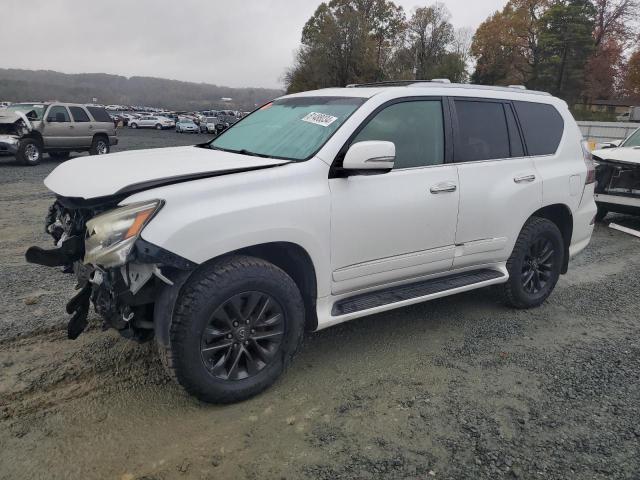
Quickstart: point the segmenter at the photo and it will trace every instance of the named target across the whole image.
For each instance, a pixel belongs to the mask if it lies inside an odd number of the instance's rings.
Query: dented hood
[[[19,111],[8,111],[0,108],[0,124],[13,124],[21,120],[22,120],[27,127],[29,131],[33,129],[31,122],[23,112]]]
[[[640,165],[640,147],[620,147],[618,148],[612,148],[608,149],[594,150],[592,154],[602,160],[634,164]]]
[[[209,177],[269,167],[289,163],[285,160],[273,159],[238,154],[194,146],[131,151],[97,156],[81,157],[67,161],[56,168],[44,181],[47,187],[59,196],[86,199],[91,199],[120,194],[124,195],[169,184]]]

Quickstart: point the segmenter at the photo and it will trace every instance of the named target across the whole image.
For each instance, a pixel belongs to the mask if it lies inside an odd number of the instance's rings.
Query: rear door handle
[[[517,183],[526,183],[533,182],[536,178],[536,176],[532,174],[528,174],[530,175],[523,175],[514,177],[514,182]]]
[[[457,185],[452,183],[440,183],[430,187],[430,192],[433,194],[449,193],[457,190]]]

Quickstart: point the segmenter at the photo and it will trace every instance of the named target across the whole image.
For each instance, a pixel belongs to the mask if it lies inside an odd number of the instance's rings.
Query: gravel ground
[[[34,168],[19,167],[6,158],[0,160],[0,194],[4,207],[0,221],[0,478],[93,479],[255,479],[259,478],[314,479],[443,478],[639,479],[640,468],[640,294],[640,240],[598,224],[590,247],[571,263],[569,274],[562,277],[553,296],[542,308],[518,312],[504,307],[494,289],[485,289],[362,319],[307,336],[303,350],[285,376],[263,395],[244,403],[222,407],[202,404],[187,396],[165,376],[151,344],[140,346],[100,330],[98,318],[92,317],[91,328],[76,341],[66,341],[64,305],[73,291],[72,279],[55,270],[24,264],[23,253],[28,244],[47,245],[41,222],[51,198],[41,181],[57,164],[49,160]],[[158,147],[204,141],[205,135],[188,136],[167,132],[122,130],[120,149]],[[640,218],[616,215],[614,221],[640,230]]]

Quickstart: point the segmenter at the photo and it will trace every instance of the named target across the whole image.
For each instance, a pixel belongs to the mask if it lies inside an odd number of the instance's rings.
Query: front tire
[[[523,309],[536,307],[542,304],[553,291],[558,280],[564,259],[564,243],[562,235],[557,226],[552,222],[544,218],[532,217],[525,224],[521,231],[511,256],[507,262],[507,267],[510,277],[507,283],[502,286],[506,303],[515,308]]]
[[[155,126],[156,130],[162,130],[163,128],[161,124],[156,124]]]
[[[43,151],[41,143],[36,138],[25,138],[20,141],[16,155],[17,161],[23,165],[32,166],[38,165],[42,159]]]
[[[189,393],[206,402],[227,403],[248,399],[271,386],[287,367],[301,344],[304,328],[304,307],[300,292],[293,280],[283,270],[261,259],[245,256],[234,256],[219,260],[196,272],[183,288],[176,302],[170,332],[169,349],[160,345],[161,357],[170,372]]]
[[[130,128],[135,129],[139,128],[138,127],[137,123],[131,123],[130,126]]]

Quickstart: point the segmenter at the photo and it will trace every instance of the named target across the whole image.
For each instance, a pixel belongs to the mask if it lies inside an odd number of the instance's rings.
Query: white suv
[[[304,330],[317,330],[359,317],[491,285],[501,285],[507,303],[516,308],[538,307],[552,292],[561,273],[567,272],[569,258],[588,246],[594,225],[594,166],[565,102],[546,94],[518,89],[420,82],[328,89],[284,96],[261,107],[209,143],[195,146],[118,153],[107,158],[81,158],[57,166],[44,183],[58,196],[49,213],[47,227],[57,246],[51,251],[32,246],[25,255],[32,264],[73,267],[81,288],[67,306],[69,338],[76,338],[86,326],[90,301],[107,325],[140,342],[155,337],[167,369],[185,389],[206,402],[230,402],[245,399],[269,387],[287,366],[300,344]]]

